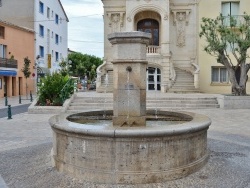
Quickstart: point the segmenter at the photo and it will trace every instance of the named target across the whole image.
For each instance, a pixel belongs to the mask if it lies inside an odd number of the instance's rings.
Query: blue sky
[[[71,50],[83,53],[84,54],[94,55],[101,58],[103,57],[103,42],[104,38],[103,29],[103,5],[101,0],[60,0],[69,19],[68,28],[68,46]]]

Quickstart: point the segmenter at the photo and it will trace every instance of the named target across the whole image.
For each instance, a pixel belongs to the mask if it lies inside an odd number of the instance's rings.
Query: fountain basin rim
[[[162,137],[167,135],[172,136],[184,134],[197,132],[201,130],[208,129],[211,123],[211,119],[204,115],[199,114],[190,112],[179,112],[179,111],[175,113],[188,115],[192,117],[192,120],[188,122],[180,124],[167,126],[151,127],[118,127],[108,126],[104,127],[96,126],[92,126],[76,123],[71,122],[66,119],[70,114],[62,114],[53,116],[49,119],[49,123],[54,131],[58,131],[56,130],[76,134],[82,134],[90,136],[109,137],[116,137],[120,138],[125,137]],[[168,111],[160,111],[163,112],[168,113]],[[101,111],[96,111],[97,113]],[[96,112],[92,111],[90,112]]]

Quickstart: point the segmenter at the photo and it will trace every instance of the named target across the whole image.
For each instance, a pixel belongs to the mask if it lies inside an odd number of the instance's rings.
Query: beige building
[[[230,93],[231,88],[228,79],[227,72],[217,63],[215,58],[209,56],[203,50],[203,41],[199,37],[200,22],[202,17],[209,17],[214,18],[221,13],[225,15],[231,14],[234,15],[242,15],[244,11],[250,10],[250,4],[245,0],[236,1],[212,0],[102,0],[104,7],[104,62],[97,70],[97,92],[105,92],[112,91],[113,80],[113,67],[112,62],[113,58],[113,48],[107,38],[108,33],[124,31],[143,31],[153,34],[149,45],[147,48],[147,58],[148,62],[147,73],[147,90],[159,90],[162,92],[196,92],[219,93]],[[126,53],[126,48],[123,52]]]
[[[31,73],[30,78],[27,78],[27,92],[30,93],[30,92],[35,93],[35,83],[34,74],[36,73],[34,67],[34,41],[35,35],[34,31],[26,28],[22,27],[0,20],[0,98],[5,96],[12,97],[10,96],[26,95],[26,80],[22,71],[21,70],[24,66],[24,58],[27,57],[31,60],[30,69]]]
[[[203,51],[204,41],[202,38],[199,42],[199,58],[200,74],[199,79],[200,91],[208,93],[231,93],[231,84],[230,84],[227,70],[222,65],[217,63],[215,58],[210,56]],[[221,0],[201,0],[199,4],[199,21],[204,17],[216,18],[221,12],[223,16],[232,15],[238,17],[236,18],[240,20],[244,12],[250,15],[250,4],[249,0],[233,0],[229,1]],[[250,78],[247,83],[247,93],[250,94]],[[250,59],[247,59],[248,64],[250,61]],[[249,72],[248,74],[249,78],[250,76]]]

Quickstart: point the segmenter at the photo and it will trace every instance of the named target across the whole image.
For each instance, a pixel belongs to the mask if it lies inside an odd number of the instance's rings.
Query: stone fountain
[[[110,34],[108,37],[113,46],[114,60],[113,59],[114,75],[114,92],[113,96],[114,104],[113,111],[106,111],[104,116],[102,111],[94,111],[68,115],[64,114],[53,116],[49,121],[53,131],[53,144],[52,155],[53,163],[58,171],[62,172],[85,181],[94,183],[115,185],[124,184],[132,184],[130,185],[142,184],[159,183],[174,179],[181,178],[190,174],[205,165],[208,159],[207,148],[207,131],[211,123],[210,119],[203,115],[185,112],[181,112],[157,111],[157,118],[154,111],[146,111],[146,70],[147,66],[146,55],[146,47],[149,41],[150,35],[146,33],[138,32],[122,32]]]

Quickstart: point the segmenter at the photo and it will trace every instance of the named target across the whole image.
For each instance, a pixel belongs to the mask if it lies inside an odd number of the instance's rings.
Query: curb
[[[75,98],[76,94],[73,94],[71,97],[64,102],[63,106],[36,106],[37,101],[38,99],[36,98],[29,107],[28,109],[28,113],[31,114],[57,114],[61,113],[66,112],[66,111],[68,108],[73,99]]]

